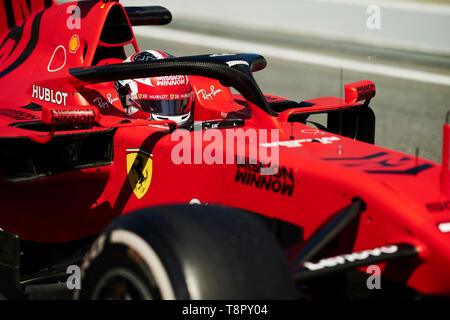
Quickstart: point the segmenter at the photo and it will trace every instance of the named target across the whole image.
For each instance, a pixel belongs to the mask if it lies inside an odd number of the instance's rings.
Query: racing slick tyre
[[[85,257],[81,270],[81,290],[76,292],[75,298],[84,299],[272,299],[295,299],[298,295],[284,255],[275,238],[263,224],[254,216],[232,209],[218,206],[182,205],[172,205],[146,209],[125,215],[113,221],[97,239]]]

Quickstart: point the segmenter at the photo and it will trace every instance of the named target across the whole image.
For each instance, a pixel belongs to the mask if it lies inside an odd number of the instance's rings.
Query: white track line
[[[413,1],[407,1],[377,0],[304,0],[302,1],[311,3],[336,4],[342,4],[346,5],[366,7],[370,5],[375,5],[379,6],[383,9],[391,9],[406,12],[410,11],[411,12],[430,13],[443,15],[446,14],[446,15],[450,14],[450,4],[434,3],[428,3]]]
[[[450,86],[450,76],[446,75],[390,66],[382,64],[364,62],[341,58],[322,54],[310,53],[298,50],[263,44],[259,43],[201,34],[158,27],[134,27],[134,35],[143,37],[175,42],[192,45],[196,45],[235,52],[256,53],[269,57],[310,64],[334,68],[340,68],[365,73],[375,74],[384,76],[435,84]]]

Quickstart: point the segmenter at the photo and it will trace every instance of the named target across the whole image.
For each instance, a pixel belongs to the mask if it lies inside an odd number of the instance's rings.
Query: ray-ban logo
[[[201,95],[204,100],[212,100],[216,95],[222,91],[221,89],[215,89],[214,85],[211,85],[210,88],[210,94],[209,92],[208,94],[206,89],[202,89],[197,92]]]

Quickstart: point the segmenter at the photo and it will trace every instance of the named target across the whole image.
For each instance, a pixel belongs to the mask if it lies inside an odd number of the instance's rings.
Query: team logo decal
[[[69,51],[72,53],[76,53],[80,45],[80,41],[78,36],[77,35],[73,35],[69,42]]]
[[[146,194],[150,186],[151,182],[152,175],[153,165],[152,155],[142,150],[138,149],[127,149],[127,170],[128,180],[135,196],[140,200]]]
[[[213,100],[213,98],[219,93],[223,91],[220,89],[215,89],[214,85],[211,85],[210,88],[211,91],[208,93],[206,89],[202,89],[198,91],[198,92],[199,97],[201,93],[201,97],[205,100]]]
[[[54,51],[47,67],[47,71],[50,72],[55,72],[61,70],[66,64],[67,57],[66,50],[63,45],[59,45]]]
[[[34,98],[39,100],[53,103],[54,104],[67,106],[67,101],[68,93],[52,89],[47,88],[37,85],[33,85],[32,94],[32,98]]]
[[[144,83],[153,86],[170,86],[187,85],[188,83],[188,77],[186,76],[180,75],[177,75],[173,76],[163,76],[150,78],[150,83]]]
[[[429,163],[418,164],[414,158],[391,154],[384,152],[377,152],[379,153],[371,154],[366,156],[358,157],[322,158],[326,161],[339,161],[345,167],[362,167],[366,173],[375,174],[385,174],[408,175],[415,175],[423,171],[433,167],[433,165]]]

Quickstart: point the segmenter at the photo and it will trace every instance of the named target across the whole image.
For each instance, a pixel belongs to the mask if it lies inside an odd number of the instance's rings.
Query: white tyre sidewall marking
[[[175,295],[168,275],[161,261],[156,253],[147,242],[137,235],[129,231],[119,229],[112,232],[110,236],[110,242],[113,243],[125,245],[133,249],[146,263],[155,278],[156,283],[161,294],[162,300],[175,300]]]

